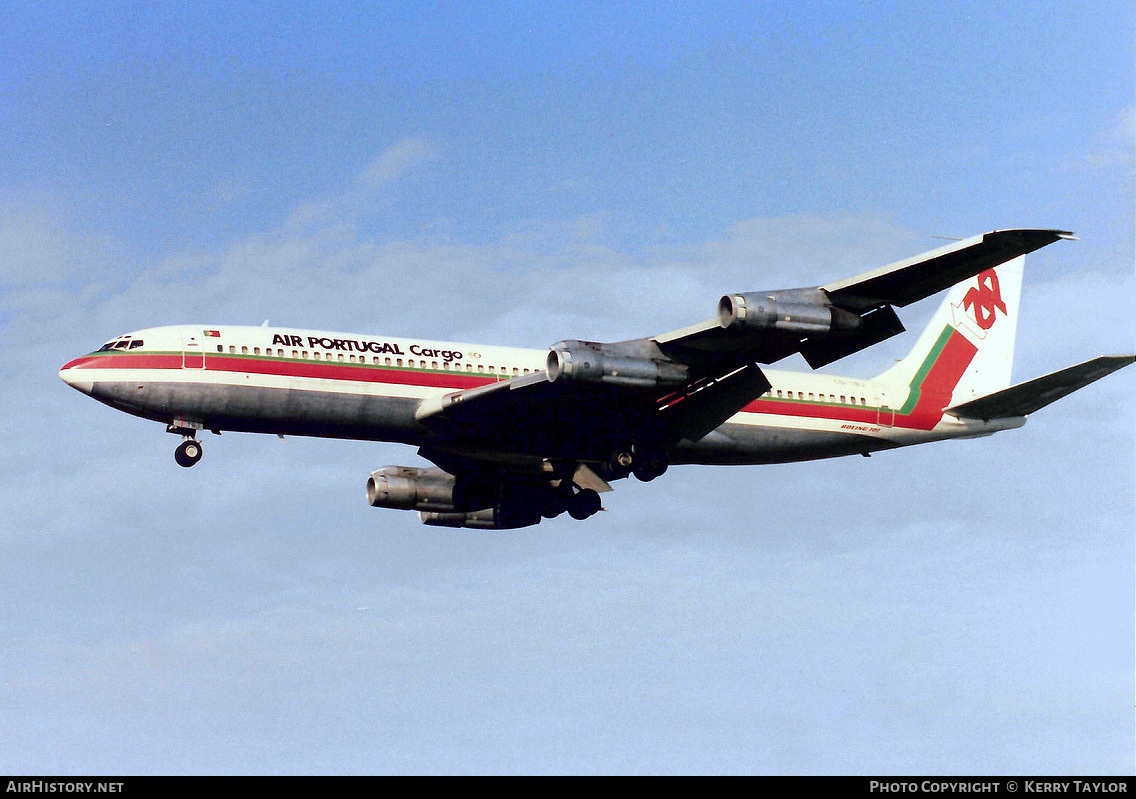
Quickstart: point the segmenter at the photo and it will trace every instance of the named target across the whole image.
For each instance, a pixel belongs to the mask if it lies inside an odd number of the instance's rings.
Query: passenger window
[[[242,354],[248,354],[248,347],[246,346],[242,346],[241,349]]]
[[[436,361],[431,361],[431,369],[436,370],[438,369],[438,362]]]
[[[292,358],[298,358],[298,352],[297,350],[293,350],[292,353]]]

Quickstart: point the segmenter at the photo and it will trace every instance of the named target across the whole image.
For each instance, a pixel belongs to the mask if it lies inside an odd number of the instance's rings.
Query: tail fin
[[[895,385],[910,386],[913,394],[934,395],[946,405],[955,405],[1008,387],[1010,382],[1024,263],[1022,255],[957,284],[952,288],[909,354],[876,379]]]

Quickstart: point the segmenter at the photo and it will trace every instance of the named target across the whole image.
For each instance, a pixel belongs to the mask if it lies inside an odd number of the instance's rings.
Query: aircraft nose
[[[91,394],[93,387],[93,382],[85,375],[83,370],[76,367],[76,362],[72,361],[62,367],[59,372],[60,378],[70,386],[80,391],[85,394]]]

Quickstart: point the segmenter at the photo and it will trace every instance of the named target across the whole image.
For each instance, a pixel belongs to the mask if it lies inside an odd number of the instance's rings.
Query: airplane
[[[111,407],[163,424],[182,439],[174,458],[183,468],[202,459],[199,431],[233,431],[398,442],[414,446],[434,467],[387,466],[370,473],[366,495],[372,507],[416,510],[427,525],[484,529],[521,529],[565,513],[580,521],[597,513],[612,482],[631,476],[650,482],[677,464],[770,464],[870,453],[943,439],[979,437],[1022,426],[1031,413],[1135,361],[1134,355],[1103,356],[1012,387],[1010,380],[1025,254],[1074,235],[1066,231],[1039,229],[992,230],[848,279],[811,287],[726,294],[708,321],[656,336],[611,343],[565,340],[542,350],[270,327],[183,325],[150,328],[121,335],[60,368],[62,381]],[[896,310],[947,289],[945,299],[906,357],[872,380],[765,367],[798,352],[814,370],[905,332]]]

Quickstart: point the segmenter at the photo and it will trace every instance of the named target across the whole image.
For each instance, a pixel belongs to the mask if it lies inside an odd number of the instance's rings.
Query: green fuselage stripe
[[[903,414],[909,414],[916,406],[922,391],[923,383],[931,369],[940,356],[953,332],[953,328],[948,325],[944,329],[911,381],[909,395],[903,406],[897,412]]]

